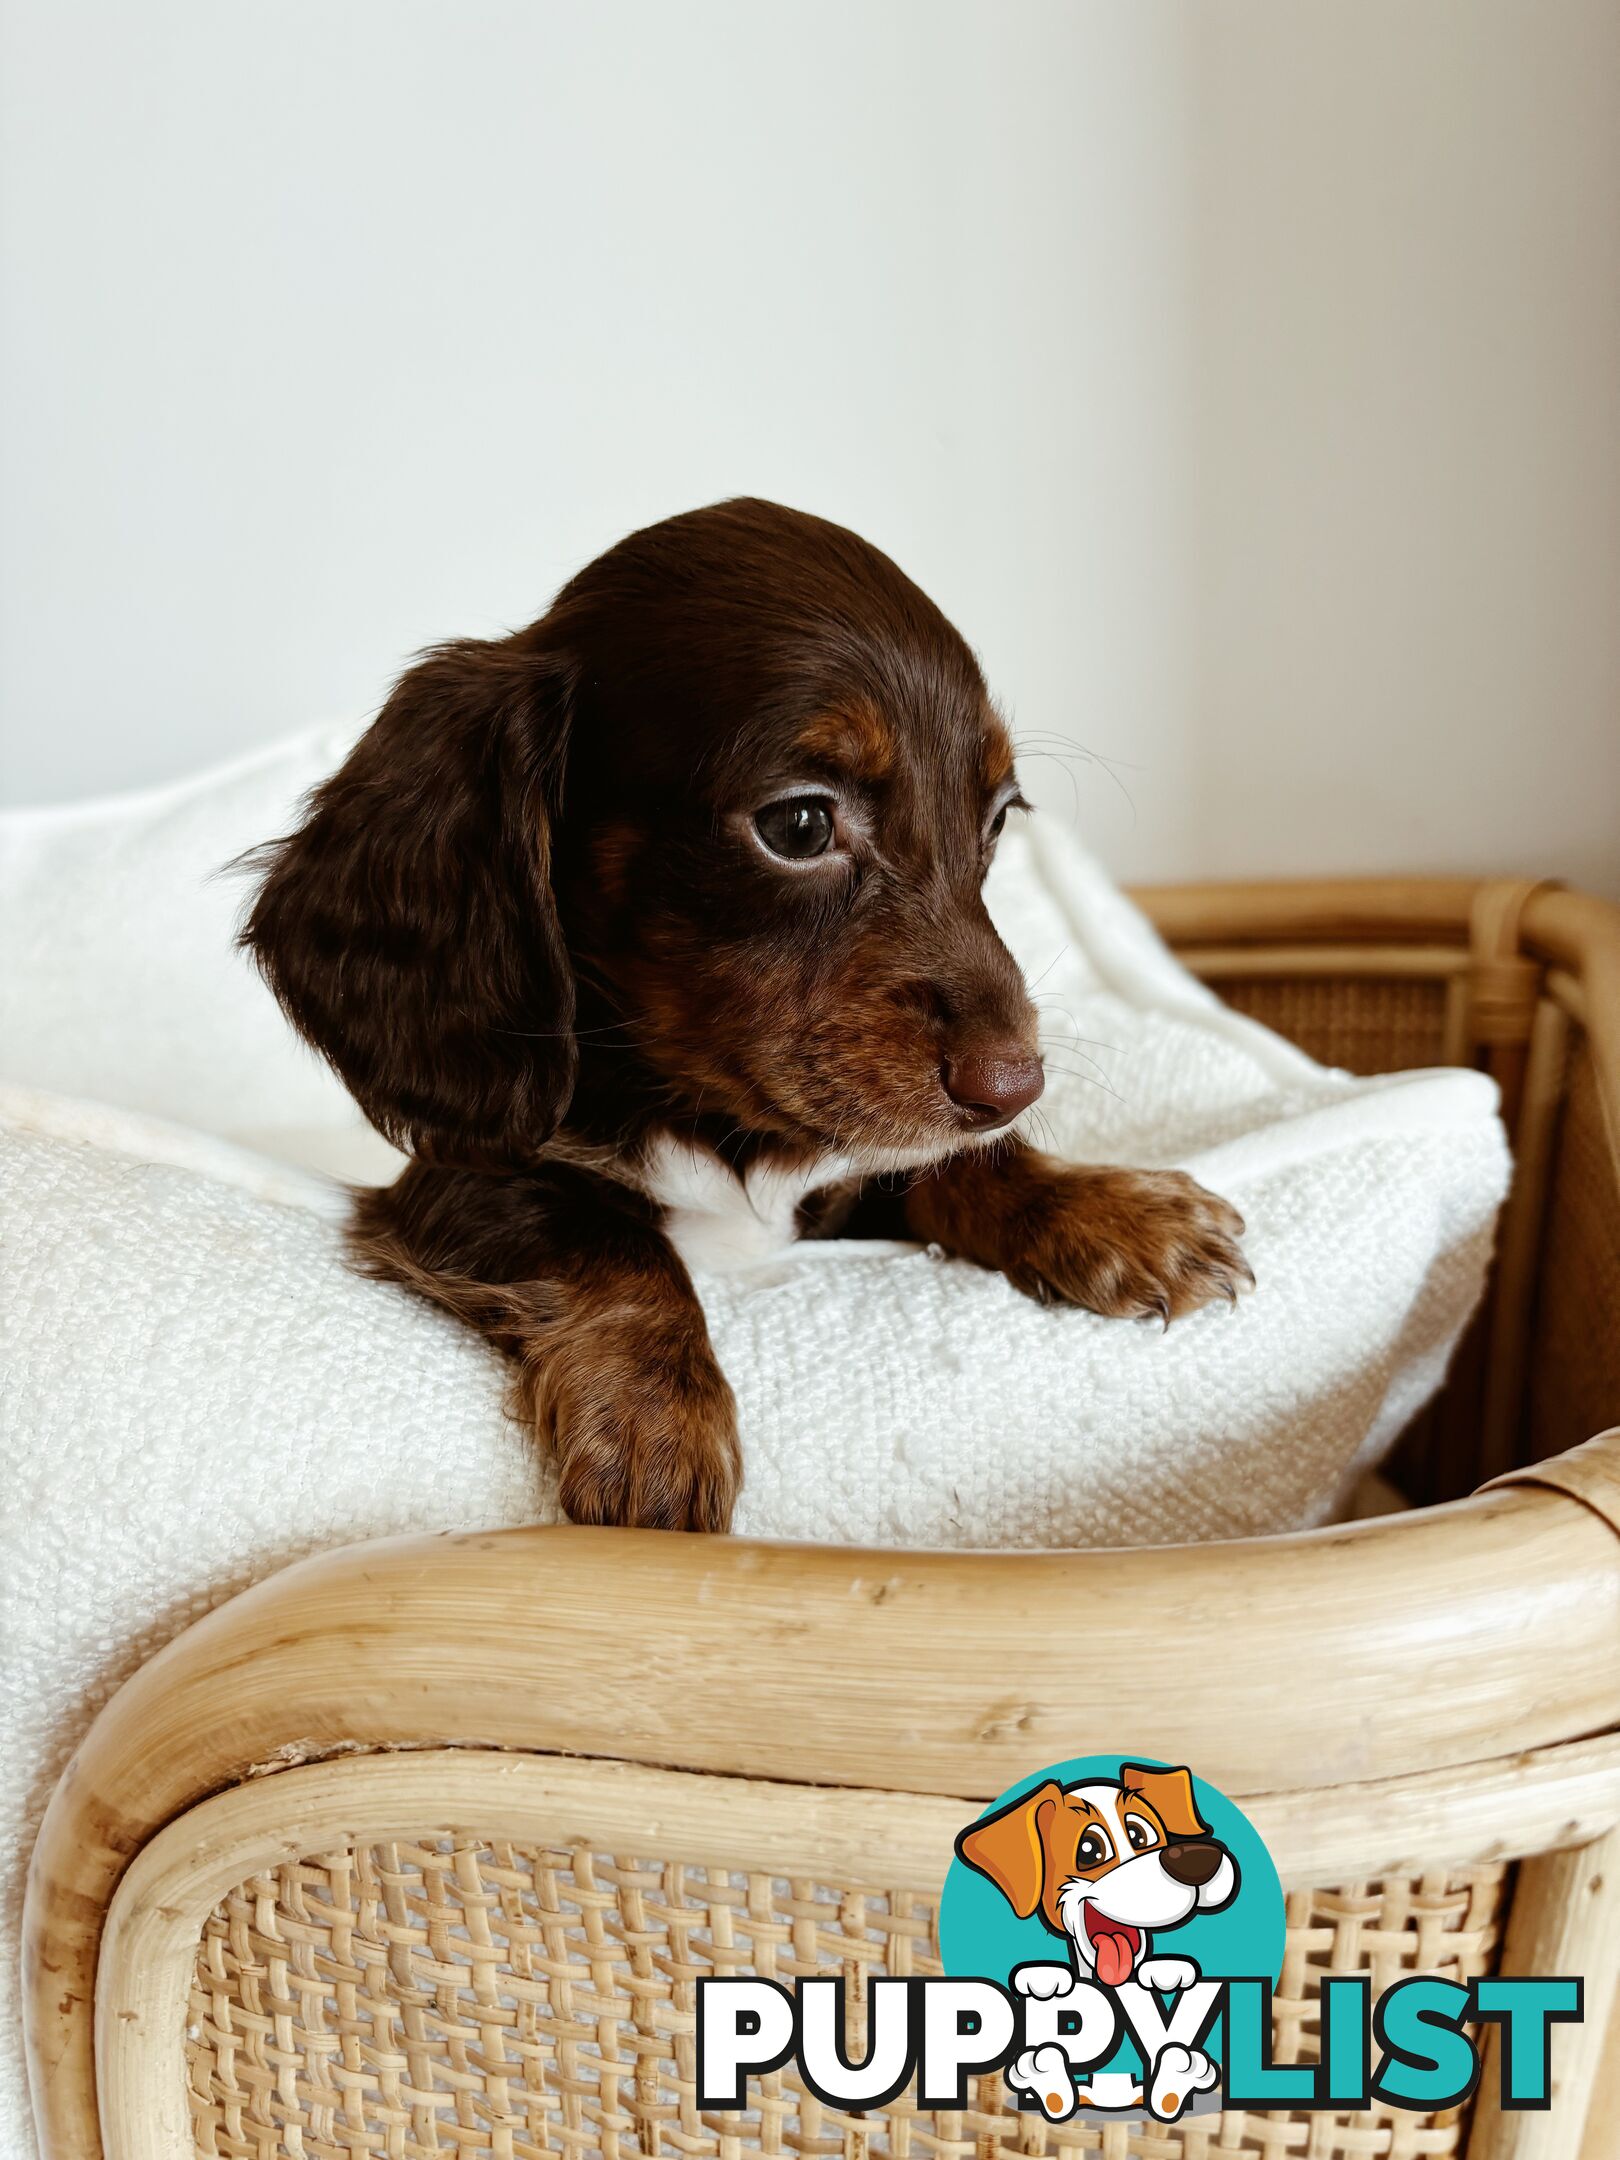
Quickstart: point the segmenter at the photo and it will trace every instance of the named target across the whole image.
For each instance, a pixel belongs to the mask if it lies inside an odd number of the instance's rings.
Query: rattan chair
[[[1395,1469],[1412,1509],[1306,1535],[1144,1552],[917,1555],[563,1528],[375,1544],[298,1565],[218,1610],[150,1663],[100,1717],[53,1800],[31,1877],[25,1995],[38,2119],[46,2160],[422,2160],[422,2156],[648,2155],[723,2160],[747,2153],[942,2160],[1100,2150],[1104,2155],[1569,2160],[1613,2153],[1620,2099],[1606,2034],[1620,1954],[1620,1430],[1620,1263],[1620,910],[1526,883],[1376,882],[1159,889],[1142,897],[1175,946],[1231,1000],[1327,1059],[1367,1071],[1451,1060],[1486,1063],[1501,1080],[1519,1163],[1487,1310]],[[741,2117],[699,2110],[693,2092],[693,1982],[705,1972],[845,1973],[858,2005],[866,1976],[933,1969],[933,1902],[964,1810],[1050,1760],[1121,1745],[1191,1763],[1252,1813],[1289,1887],[1287,1956],[1276,2004],[1276,2058],[1310,2055],[1323,1972],[1584,1973],[1587,2022],[1557,2029],[1550,2111],[1501,2114],[1490,2064],[1470,2114],[1214,2115],[1166,2129],[1062,2125],[1010,2112],[998,2079],[981,2079],[966,2110],[837,2113],[776,2072]]]

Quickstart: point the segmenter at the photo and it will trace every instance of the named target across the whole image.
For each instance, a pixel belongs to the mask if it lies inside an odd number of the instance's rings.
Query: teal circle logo
[[[949,1976],[989,1979],[1021,1998],[1032,2041],[1005,2073],[1019,2104],[1058,2122],[1076,2113],[1169,2120],[1218,2108],[1224,2032],[1217,1983],[1241,1979],[1277,1983],[1286,1939],[1284,1897],[1275,1868],[1257,1831],[1233,1802],[1186,1766],[1112,1753],[1072,1758],[1022,1777],[961,1832],[943,1890],[938,1921],[942,1962]],[[1117,2032],[1112,2052],[1094,2060],[1091,2045]]]

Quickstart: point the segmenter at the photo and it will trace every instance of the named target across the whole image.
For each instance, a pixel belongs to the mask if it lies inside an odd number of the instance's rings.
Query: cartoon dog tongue
[[[1085,1913],[1086,1929],[1092,1945],[1098,1979],[1108,1987],[1122,1986],[1130,1977],[1141,1941],[1139,1930],[1125,1923],[1117,1922],[1088,1906]]]

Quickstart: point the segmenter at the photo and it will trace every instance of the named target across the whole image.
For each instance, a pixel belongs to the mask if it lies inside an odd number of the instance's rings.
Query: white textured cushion
[[[388,1177],[397,1158],[365,1123],[333,1073],[287,1027],[268,989],[231,943],[250,880],[226,867],[243,852],[294,827],[303,796],[339,763],[356,734],[353,727],[314,729],[206,773],[158,788],[44,809],[0,811],[0,1079],[118,1104],[251,1142],[277,1154],[354,1174]]]
[[[1277,1530],[1322,1521],[1434,1388],[1480,1288],[1508,1163],[1489,1081],[1458,1071],[1359,1081],[1325,1071],[1207,995],[1168,955],[1143,920],[1061,834],[1008,836],[991,891],[998,920],[1043,994],[1056,1050],[1042,1118],[1054,1146],[1077,1159],[1185,1166],[1240,1205],[1259,1288],[1241,1303],[1158,1329],[1035,1307],[995,1276],[914,1248],[822,1244],[697,1284],[740,1408],[746,1479],[736,1527],[757,1534],[894,1543],[1023,1546],[1149,1542]],[[0,1090],[0,1285],[8,1502],[0,1521],[0,1959],[12,1959],[23,1861],[49,1787],[99,1702],[166,1638],[229,1593],[312,1548],[372,1535],[553,1519],[551,1469],[502,1412],[504,1369],[492,1350],[430,1307],[344,1267],[335,1186],[186,1128],[35,1089]],[[118,844],[73,899],[77,929],[39,934],[51,956],[107,996],[105,1041],[65,982],[54,994],[72,1054],[35,1029],[26,1077],[189,1113],[214,1127],[304,1128],[339,1146],[349,1114],[236,962],[221,958],[234,900],[193,941],[205,981],[188,989],[166,959],[147,1001],[137,936],[118,911],[140,853]],[[194,793],[158,827],[187,869],[230,852]],[[0,2124],[24,2121],[14,2020],[4,2020]],[[237,799],[236,847],[279,827]],[[316,775],[308,747],[274,769],[278,787],[302,759],[294,795]],[[140,1039],[120,1061],[110,1014]]]

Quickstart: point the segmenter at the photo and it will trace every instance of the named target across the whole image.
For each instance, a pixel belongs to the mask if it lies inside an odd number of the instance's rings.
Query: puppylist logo
[[[1005,1963],[1010,1992],[1023,2003],[1022,2046],[1004,2072],[1016,2101],[1058,2123],[1078,2113],[1173,2121],[1220,2106],[1222,1979],[1244,1974],[1274,1985],[1280,1972],[1285,1928],[1281,1886],[1261,1840],[1235,1807],[1196,1783],[1188,1769],[1095,1756],[1058,1766],[1017,1787],[959,1835],[941,1906],[942,1951],[948,1969],[995,1973]]]
[[[1071,2119],[1173,2122],[1222,2109],[1360,2110],[1375,2104],[1431,2113],[1463,2104],[1479,2080],[1482,2027],[1500,2025],[1501,2105],[1510,2111],[1550,2105],[1552,2028],[1582,2018],[1582,1979],[1486,1977],[1466,1986],[1426,1972],[1406,1976],[1373,2000],[1367,1975],[1323,1975],[1316,2063],[1271,2061],[1272,1999],[1285,1951],[1285,1904],[1276,1871],[1259,1835],[1234,1803],[1186,1767],[1121,1756],[1089,1756],[1050,1766],[1020,1781],[959,1833],[940,1903],[941,1978],[876,1978],[867,1985],[865,2053],[851,2061],[843,1978],[803,1978],[792,1987],[756,1978],[701,1979],[696,1987],[699,2105],[743,2109],[748,2079],[795,2062],[805,2087],[826,2105],[867,2110],[894,2100],[915,2077],[919,2107],[963,2109],[970,2079],[1000,2069],[1015,2105],[1055,2123]]]

